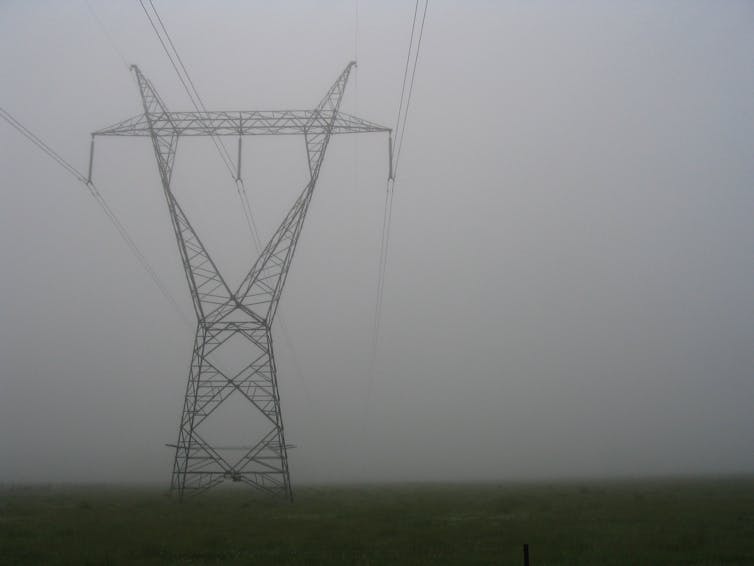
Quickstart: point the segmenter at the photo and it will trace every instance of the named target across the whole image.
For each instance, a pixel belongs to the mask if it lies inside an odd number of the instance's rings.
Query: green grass
[[[754,477],[698,480],[484,485],[415,485],[356,487],[301,487],[293,505],[257,497],[247,491],[219,490],[180,504],[155,488],[7,488],[0,490],[0,564],[359,564],[363,565],[522,564],[522,543],[530,544],[532,565],[754,564]]]

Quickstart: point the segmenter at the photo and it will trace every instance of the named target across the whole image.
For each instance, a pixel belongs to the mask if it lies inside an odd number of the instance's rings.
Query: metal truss
[[[246,111],[170,112],[153,118],[151,126],[144,113],[95,132],[96,135],[135,136],[149,136],[153,127],[159,134],[165,131],[176,132],[182,136],[235,135],[299,135],[311,132],[338,134],[364,132],[378,132],[385,131],[384,127],[338,111],[334,117],[319,113],[315,110],[285,110],[283,111]]]
[[[292,499],[292,494],[271,329],[281,295],[331,135],[348,133],[391,132],[388,128],[339,112],[340,106],[349,75],[356,62],[350,62],[314,110],[199,112],[170,112],[150,82],[137,67],[133,65],[145,113],[94,132],[92,136],[149,136],[152,141],[163,190],[197,319],[197,327],[175,452],[170,490],[180,496],[200,493],[227,480],[242,482],[268,493]],[[171,190],[171,178],[178,139],[183,136],[297,135],[304,135],[310,174],[309,181],[238,287],[233,291],[221,274]],[[230,396],[240,396],[247,401],[249,410],[261,413],[266,423],[262,430],[248,430],[249,443],[231,458],[219,446],[214,446],[202,437],[202,425]],[[245,362],[240,370],[230,371],[223,365],[223,350],[239,338],[244,342]]]

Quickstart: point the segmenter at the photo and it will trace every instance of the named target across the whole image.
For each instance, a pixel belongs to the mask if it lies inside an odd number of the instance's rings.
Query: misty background
[[[379,353],[370,395],[367,387],[388,154],[386,135],[333,136],[280,306],[290,342],[275,328],[278,375],[293,483],[326,481],[463,480],[754,472],[754,65],[754,5],[750,2],[522,2],[431,0],[427,17],[396,189]],[[194,332],[156,288],[84,188],[3,121],[0,125],[0,482],[168,482],[185,386]],[[413,12],[413,2],[213,2],[162,0],[155,3],[208,109],[312,109],[351,58],[359,60],[341,109],[390,127],[394,126]],[[1,1],[0,8],[1,105],[81,170],[86,170],[91,132],[142,112],[138,89],[125,63],[137,63],[172,111],[192,109],[138,2]],[[97,138],[93,179],[188,316],[194,316],[148,138]],[[256,257],[235,188],[210,139],[179,141],[172,188],[222,271],[234,286]],[[303,186],[307,168],[304,143],[299,137],[245,137],[242,174],[265,242]],[[241,418],[218,424],[233,443],[245,423]]]

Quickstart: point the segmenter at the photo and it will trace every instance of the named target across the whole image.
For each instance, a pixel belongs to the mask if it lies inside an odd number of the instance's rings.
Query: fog
[[[388,152],[385,134],[333,137],[280,305],[285,328],[275,325],[279,385],[293,484],[315,482],[493,480],[754,472],[754,65],[754,5],[749,2],[505,2],[432,0],[429,7],[396,188],[378,356],[371,391],[367,392]],[[194,330],[165,299],[83,187],[3,121],[0,125],[0,482],[168,482],[187,375]],[[392,128],[395,122],[413,11],[411,2],[178,2],[155,2],[208,109],[313,108],[350,59],[359,59],[341,109]],[[86,170],[91,132],[142,112],[139,91],[126,64],[137,63],[172,111],[193,109],[137,2],[3,1],[0,5],[1,105],[80,169]],[[148,138],[99,138],[93,179],[188,316],[191,304]],[[172,188],[233,288],[255,257],[234,186],[209,138],[179,144]],[[305,182],[306,156],[301,138],[246,137],[242,172],[263,239],[270,235]],[[222,423],[228,437],[239,436],[244,420]]]

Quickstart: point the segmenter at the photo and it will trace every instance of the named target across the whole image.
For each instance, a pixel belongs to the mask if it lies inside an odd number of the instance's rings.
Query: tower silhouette
[[[331,136],[335,134],[375,132],[390,132],[389,128],[343,113],[339,109],[354,61],[345,68],[316,107],[311,110],[170,112],[150,82],[136,66],[132,66],[139,86],[144,113],[95,132],[93,136],[147,136],[151,138],[164,194],[197,320],[193,350],[176,444],[170,490],[182,496],[202,492],[227,480],[242,482],[269,493],[292,499],[292,493],[271,329],[285,282]],[[171,179],[178,140],[184,136],[304,135],[310,179],[239,285],[233,291],[216,266],[171,189]],[[202,436],[203,424],[232,396],[243,397],[249,410],[263,415],[264,426],[247,431],[249,442],[232,457]],[[223,352],[239,341],[243,343],[244,360],[239,369],[230,371],[223,362]]]

